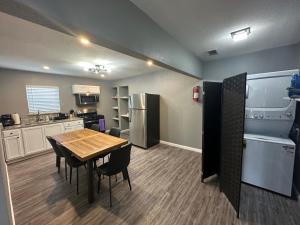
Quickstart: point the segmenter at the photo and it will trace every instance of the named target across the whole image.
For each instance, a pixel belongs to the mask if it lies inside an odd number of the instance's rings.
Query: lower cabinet
[[[24,151],[23,146],[22,137],[18,136],[10,136],[12,137],[8,137],[4,138],[5,152],[6,160],[10,160],[22,157],[24,156]]]
[[[63,133],[64,133],[64,125],[62,123],[58,123],[58,124],[45,125],[44,128],[44,134],[46,146],[46,149],[51,149],[52,147],[46,137],[48,136],[52,136],[57,135]]]
[[[43,129],[43,126],[36,126],[34,127],[22,128],[22,131],[24,146],[25,155],[33,154],[39,152],[43,151],[46,149],[45,140]]]
[[[45,151],[52,148],[46,137],[48,136],[52,136],[71,131],[82,129],[84,128],[83,124],[83,120],[77,120],[75,121],[71,121],[63,123],[58,123],[39,126],[28,127],[24,128],[11,130],[7,130],[3,131],[3,137],[6,160],[7,161],[19,158],[41,152]]]

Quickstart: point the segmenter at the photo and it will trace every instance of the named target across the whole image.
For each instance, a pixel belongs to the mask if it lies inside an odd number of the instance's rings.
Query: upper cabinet
[[[84,85],[72,85],[72,90],[73,94],[98,94],[99,96],[100,92],[100,86],[96,86]]]

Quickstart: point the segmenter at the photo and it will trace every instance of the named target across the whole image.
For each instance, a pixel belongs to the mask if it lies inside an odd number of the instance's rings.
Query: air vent
[[[210,50],[209,52],[208,50],[208,54],[211,56],[218,55],[218,54],[217,50]]]

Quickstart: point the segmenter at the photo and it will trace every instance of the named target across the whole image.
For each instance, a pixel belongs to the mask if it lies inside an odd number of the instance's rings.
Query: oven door
[[[87,94],[85,95],[81,94],[77,94],[76,97],[76,101],[77,105],[86,105],[97,104],[95,103],[99,102],[99,95],[93,95]]]

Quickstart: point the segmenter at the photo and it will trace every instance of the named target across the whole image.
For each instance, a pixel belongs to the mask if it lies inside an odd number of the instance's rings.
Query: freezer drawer
[[[277,140],[276,137],[273,142],[271,139],[267,139],[263,136],[262,138],[249,138],[245,137],[246,143],[243,154],[242,181],[259,187],[279,193],[287,196],[291,196],[292,188],[293,174],[294,164],[295,150],[295,146],[291,140],[287,139],[285,142]]]

